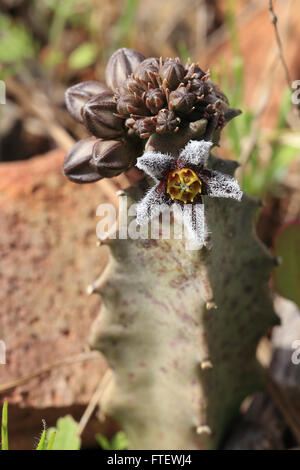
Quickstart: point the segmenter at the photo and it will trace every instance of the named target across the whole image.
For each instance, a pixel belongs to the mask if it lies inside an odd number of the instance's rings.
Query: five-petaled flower
[[[168,206],[176,206],[182,209],[183,222],[189,238],[202,245],[209,232],[204,218],[203,203],[203,196],[230,198],[240,201],[243,193],[240,189],[237,181],[232,177],[207,168],[207,164],[212,142],[203,141],[190,141],[180,153],[177,160],[170,155],[148,151],[138,159],[136,166],[154,179],[156,183],[137,205],[137,222],[140,226],[146,223],[152,218],[157,216]]]

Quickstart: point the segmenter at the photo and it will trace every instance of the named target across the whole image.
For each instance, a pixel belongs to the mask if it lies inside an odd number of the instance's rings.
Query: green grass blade
[[[50,435],[48,444],[46,450],[52,450],[54,443],[56,435],[56,433],[54,430]]]
[[[36,450],[46,450],[47,446],[46,433],[46,429],[44,429],[41,436],[40,440],[37,446]]]
[[[8,450],[8,405],[6,400],[3,405],[2,414],[1,434],[2,448],[2,450]]]

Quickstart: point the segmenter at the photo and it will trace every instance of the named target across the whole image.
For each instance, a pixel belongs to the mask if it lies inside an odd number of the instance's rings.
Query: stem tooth
[[[196,433],[200,435],[203,434],[211,435],[212,433],[212,432],[211,428],[207,425],[201,425],[196,428]]]
[[[217,305],[215,301],[212,298],[210,301],[209,299],[206,303],[206,309],[209,310],[213,309],[217,309]]]
[[[209,358],[202,360],[200,364],[201,369],[203,370],[212,369],[213,367],[213,365]]]
[[[95,289],[93,284],[89,285],[88,285],[86,289],[86,292],[88,296],[92,295],[95,291]]]

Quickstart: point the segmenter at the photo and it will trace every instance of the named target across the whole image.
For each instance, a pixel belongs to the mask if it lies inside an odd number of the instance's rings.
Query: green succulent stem
[[[92,329],[89,343],[106,357],[112,370],[112,379],[106,388],[101,401],[101,411],[115,418],[127,434],[130,449],[213,449],[218,447],[245,397],[263,386],[262,371],[256,359],[256,348],[265,331],[277,322],[268,290],[268,279],[275,262],[255,234],[254,221],[259,202],[245,195],[241,202],[215,198],[205,199],[205,213],[210,230],[212,247],[194,251],[185,250],[185,240],[117,239],[109,241],[110,261],[96,289],[102,295],[102,310]],[[150,137],[146,147],[175,156],[191,137],[191,128],[169,138],[155,134]],[[237,167],[237,163],[210,156],[210,168],[232,175]],[[126,191],[129,206],[139,200],[147,184],[145,180]],[[199,126],[198,133],[194,131],[193,138],[201,138],[206,129]]]

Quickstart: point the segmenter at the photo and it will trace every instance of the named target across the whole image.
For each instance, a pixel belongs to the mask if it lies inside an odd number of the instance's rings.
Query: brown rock
[[[81,186],[71,183],[60,174],[65,151],[58,150],[26,161],[0,164],[0,339],[5,341],[7,349],[7,365],[0,365],[1,377],[0,386],[18,378],[32,374],[48,365],[82,353],[86,348],[88,333],[99,308],[99,296],[87,297],[86,286],[95,280],[105,266],[107,256],[106,248],[96,248],[96,208],[102,202],[116,202],[115,190],[120,189],[120,181],[126,182],[124,175],[117,180],[105,180],[98,184]],[[0,399],[9,398],[9,429],[11,448],[32,448],[34,436],[38,436],[41,430],[41,420],[45,418],[48,426],[54,425],[58,417],[71,412],[77,420],[81,417],[106,368],[105,360],[98,358],[58,368],[31,381],[24,385],[1,394]],[[95,423],[92,423],[85,436],[85,445],[94,445]],[[111,425],[97,425],[97,431],[111,432]]]

